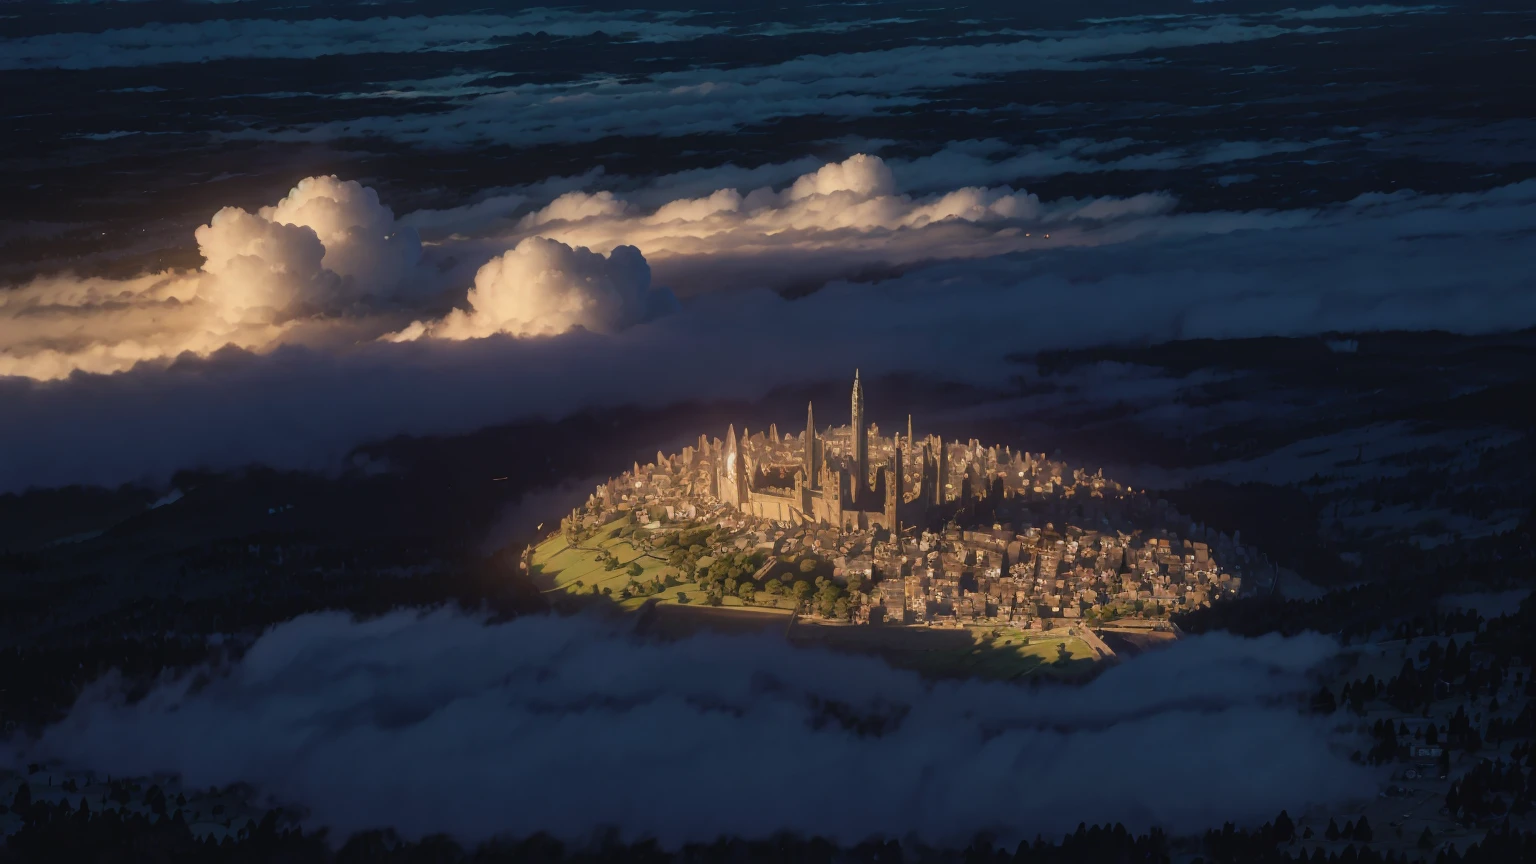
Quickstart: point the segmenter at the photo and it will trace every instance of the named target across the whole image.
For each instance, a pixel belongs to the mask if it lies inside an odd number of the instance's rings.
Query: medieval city
[[[808,623],[958,627],[985,625],[1029,632],[1069,631],[1086,639],[1085,656],[1111,653],[1084,625],[1124,624],[1167,633],[1169,615],[1239,593],[1272,589],[1279,571],[1239,538],[1193,523],[1168,505],[1105,477],[1029,452],[915,434],[910,414],[904,430],[887,435],[867,421],[864,388],[855,372],[848,424],[818,428],[814,406],[808,404],[804,431],[727,429],[723,439],[701,435],[696,443],[611,479],[562,519],[559,529],[524,552],[521,566],[554,590],[604,596],[630,608],[660,603],[791,614]]]

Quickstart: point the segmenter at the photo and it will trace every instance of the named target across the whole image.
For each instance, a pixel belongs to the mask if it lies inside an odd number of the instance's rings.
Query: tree
[[[31,804],[32,798],[29,783],[23,782],[18,788],[12,799],[11,806],[11,811],[24,816]]]
[[[1354,827],[1353,834],[1353,838],[1356,842],[1365,843],[1371,842],[1373,833],[1366,816],[1362,815],[1360,820]]]
[[[817,611],[824,617],[828,618],[841,617],[846,618],[846,601],[844,605],[845,614],[838,616],[836,610],[838,600],[845,599],[844,593],[839,586],[831,582],[824,582],[816,596]]]
[[[1324,836],[1330,841],[1338,841],[1340,834],[1340,830],[1335,820],[1331,817]]]
[[[816,559],[810,557],[806,557],[801,560],[798,566],[799,572],[806,575],[813,573],[817,569],[818,563]]]
[[[764,590],[772,596],[778,596],[782,594],[784,590],[783,582],[775,578],[769,578],[764,585]]]
[[[756,595],[755,584],[750,580],[745,580],[740,585],[737,592],[739,597],[745,602],[750,604],[756,601]]]
[[[1426,826],[1418,839],[1417,844],[1419,849],[1427,851],[1433,848],[1435,844],[1434,836],[1429,827]]]
[[[1282,843],[1288,843],[1294,838],[1295,832],[1294,824],[1287,812],[1283,809],[1274,822],[1274,830],[1276,839]]]
[[[628,572],[633,577],[640,577],[643,573],[643,567],[637,562],[633,562],[629,565]]]
[[[838,620],[844,620],[848,619],[850,610],[847,597],[839,597],[833,602],[832,613],[832,617]]]
[[[808,581],[802,580],[797,580],[792,587],[792,596],[798,601],[805,601],[809,599],[813,593],[812,585]]]
[[[1338,707],[1333,693],[1324,685],[1313,697],[1311,701],[1311,708],[1314,713],[1332,714]]]

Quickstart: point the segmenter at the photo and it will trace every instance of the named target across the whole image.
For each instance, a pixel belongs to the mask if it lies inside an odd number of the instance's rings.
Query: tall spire
[[[907,420],[907,426],[905,444],[909,449],[913,444],[914,439],[913,435],[912,415],[909,413]]]
[[[852,458],[855,474],[851,496],[856,503],[859,499],[860,494],[868,485],[868,450],[867,431],[865,423],[863,391],[856,368],[851,401],[851,414]]]
[[[733,423],[728,428],[728,433],[718,469],[719,497],[722,501],[734,507],[741,508],[744,501],[744,465],[738,451],[738,443]]]
[[[948,476],[947,448],[941,436],[935,440],[934,479],[934,487],[930,501],[933,506],[942,506],[946,499],[946,492],[945,488]]]
[[[804,439],[803,468],[808,488],[816,488],[819,484],[819,474],[820,466],[817,452],[820,446],[819,438],[815,424],[812,402],[807,403],[807,418]]]

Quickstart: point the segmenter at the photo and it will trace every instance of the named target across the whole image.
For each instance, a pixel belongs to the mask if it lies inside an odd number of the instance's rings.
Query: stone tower
[[[812,404],[808,402],[807,411],[807,419],[804,437],[803,470],[806,486],[811,489],[820,488],[820,475],[822,459],[822,442],[815,425]]]
[[[733,423],[728,429],[728,433],[719,462],[719,499],[726,504],[741,510],[746,501],[744,464],[739,450]]]
[[[899,444],[894,451],[892,463],[887,467],[885,487],[886,496],[885,507],[885,518],[893,541],[899,539],[899,510],[904,501],[903,464],[903,453]]]
[[[851,496],[855,503],[859,502],[860,493],[867,488],[869,482],[868,445],[863,392],[857,369],[856,371],[851,400],[851,437],[853,472]]]
[[[948,469],[947,448],[941,437],[937,437],[935,447],[934,484],[933,495],[929,503],[936,507],[941,506],[945,503],[946,497],[945,487],[948,479]]]

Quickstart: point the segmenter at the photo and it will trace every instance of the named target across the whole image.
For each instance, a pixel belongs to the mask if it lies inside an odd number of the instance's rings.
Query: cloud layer
[[[193,676],[162,685],[131,707],[110,678],[85,691],[70,715],[22,754],[129,776],[172,770],[194,787],[249,781],[265,794],[309,808],[313,821],[343,832],[388,825],[411,837],[444,830],[466,841],[545,830],[578,841],[603,825],[672,845],[730,835],[761,837],[786,829],[854,843],[876,834],[962,844],[980,830],[1016,839],[1069,831],[1085,818],[1190,832],[1224,820],[1261,821],[1281,810],[1370,794],[1374,777],[1339,754],[1323,722],[1300,714],[1292,697],[1309,689],[1305,672],[1336,650],[1326,637],[1252,640],[1206,635],[1130,661],[1082,688],[1028,689],[973,681],[931,684],[872,659],[793,649],[777,639],[703,635],[667,644],[637,641],[599,620],[532,617],[494,626],[448,610],[425,614],[403,612],[360,624],[337,614],[309,615],[273,628],[237,665],[194,693]],[[838,712],[884,723],[884,733],[859,735],[837,719]]]
[[[383,17],[360,19],[321,18],[304,20],[218,19],[193,22],[160,23],[96,32],[50,33],[0,40],[0,70],[49,68],[88,69],[205,62],[238,58],[303,59],[337,55],[405,53],[423,51],[465,52],[495,49],[507,38],[543,32],[553,36],[584,36],[602,32],[631,35],[638,41],[680,41],[715,32],[714,28],[676,23],[667,15],[624,17],[560,10],[536,9],[516,16],[482,15]]]
[[[725,132],[797,115],[826,115],[848,119],[871,116],[923,103],[934,91],[994,80],[999,76],[1038,70],[1090,70],[1145,52],[1167,51],[1196,46],[1261,41],[1296,33],[1321,33],[1315,25],[1284,26],[1217,17],[1206,21],[1134,28],[1115,26],[1058,32],[979,33],[989,41],[913,44],[879,50],[804,56],[765,65],[664,71],[642,79],[587,79],[551,85],[510,86],[471,96],[440,112],[368,116],[288,129],[251,131],[248,136],[265,140],[317,141],[374,136],[420,145],[458,147],[480,143],[516,141],[522,146],[597,140],[614,135],[684,135]]]
[[[909,194],[904,165],[856,157],[817,168],[781,185],[701,191],[702,174],[630,194],[562,184],[398,220],[365,187],[325,177],[304,181],[280,203],[253,213],[226,208],[198,232],[205,268],[122,280],[49,278],[0,294],[0,450],[0,492],[41,485],[159,480],[184,467],[230,468],[257,462],[288,468],[329,468],[359,444],[399,434],[456,434],[497,423],[628,404],[753,397],[776,387],[843,378],[853,367],[989,386],[1008,382],[1013,353],[1094,345],[1380,329],[1443,329],[1477,334],[1536,325],[1536,288],[1527,253],[1536,234],[1536,181],[1458,195],[1372,194],[1326,209],[1190,213],[1165,194],[1045,201],[1005,186]],[[797,288],[812,292],[795,300],[769,289]],[[659,285],[674,287],[688,299],[679,307]],[[418,248],[415,224],[436,238]]]

